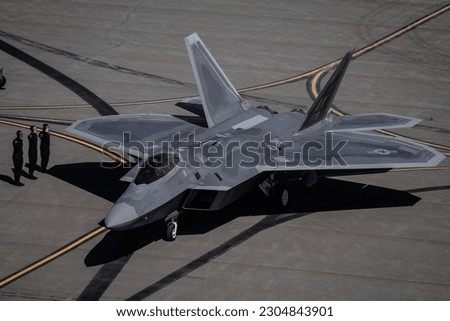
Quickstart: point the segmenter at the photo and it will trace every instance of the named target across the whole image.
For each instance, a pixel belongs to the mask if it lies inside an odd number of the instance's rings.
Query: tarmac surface
[[[68,123],[81,119],[117,113],[161,113],[191,115],[173,104],[180,99],[157,103],[162,99],[196,96],[197,91],[183,38],[193,32],[197,32],[237,88],[245,88],[315,71],[297,81],[242,93],[253,106],[266,105],[280,112],[309,107],[322,79],[315,69],[340,58],[347,50],[363,48],[394,32],[410,25],[396,37],[374,45],[351,63],[335,100],[336,112],[356,113],[387,112],[424,119],[418,126],[395,132],[409,137],[438,145],[438,150],[450,156],[450,15],[448,2],[431,0],[413,1],[136,1],[20,1],[2,0],[0,4],[0,65],[8,81],[0,93],[0,289],[0,300],[450,300],[450,160],[444,160],[437,169],[404,171],[325,179],[302,195],[298,213],[280,213],[256,190],[219,213],[192,213],[181,218],[179,235],[175,243],[161,240],[162,225],[157,224],[126,232],[109,232],[98,224],[127,185],[118,181],[126,169],[104,170],[98,165],[109,158],[86,146],[54,135],[51,139],[50,174],[36,173],[37,181],[22,177],[23,188],[12,185],[12,141],[20,125],[49,123],[52,131],[63,132]],[[416,26],[410,24],[438,10],[442,11]],[[28,131],[24,128],[25,163]]]

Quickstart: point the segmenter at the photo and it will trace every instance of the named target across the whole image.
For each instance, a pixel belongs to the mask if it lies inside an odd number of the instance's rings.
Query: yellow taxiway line
[[[353,59],[357,58],[380,46],[381,46],[425,23],[450,10],[450,3],[424,16],[388,35],[379,39],[368,45],[354,52]],[[322,66],[309,71],[305,72],[286,78],[266,83],[238,89],[238,92],[242,93],[264,89],[282,85],[306,79],[314,75],[319,72],[328,70],[337,65],[340,61],[340,59],[335,60]],[[125,102],[110,103],[110,106],[117,107],[143,105],[178,102],[189,97],[174,97],[170,98]],[[54,109],[77,108],[87,108],[92,106],[86,104],[71,104],[66,105],[28,106],[0,106],[0,110],[29,109]]]
[[[12,274],[4,279],[0,280],[0,288],[12,282],[38,268],[54,260],[64,254],[70,251],[107,230],[105,227],[99,227],[86,234],[49,255]],[[313,76],[312,92],[317,94],[317,83],[321,75],[338,64],[341,60],[339,59],[318,68],[284,79],[264,84],[240,89],[239,92],[248,92],[281,85],[305,79]],[[394,32],[355,52],[353,57],[356,58],[392,40],[426,22],[442,14],[450,9],[450,4],[441,8]],[[80,144],[100,152],[122,163],[126,162],[122,157],[101,148],[93,144],[58,132],[52,131],[52,135]],[[142,101],[126,102],[111,104],[112,107],[163,103],[177,102],[187,97],[178,97],[172,98]],[[28,106],[27,108],[33,109],[64,108],[88,108],[90,105],[64,105],[42,106]],[[435,170],[449,169],[446,167],[436,168],[415,168],[397,169],[392,171]],[[29,128],[29,126],[11,121],[0,119],[0,123],[23,128]],[[0,110],[13,109],[18,109],[22,106],[0,106]],[[334,113],[342,116],[344,113],[334,109]],[[443,148],[450,150],[449,147],[433,144],[439,148]],[[401,137],[411,139],[410,138],[398,135]],[[419,142],[430,144],[426,142],[421,141]]]
[[[105,227],[101,226],[84,235],[59,249],[51,254],[0,280],[0,288],[1,288],[34,270],[50,262],[63,255],[107,230]],[[80,139],[55,131],[51,131],[51,135],[57,137],[79,144],[97,151],[123,164],[128,162],[118,155],[110,152],[98,146]],[[0,124],[3,124],[20,128],[29,128],[30,126],[26,124],[14,122],[0,118]]]
[[[86,141],[81,139],[76,138],[72,136],[55,131],[51,130],[50,133],[53,136],[67,140],[84,146],[94,150],[103,154],[109,157],[114,160],[119,162],[126,165],[127,161],[119,155],[108,150]],[[25,124],[12,121],[0,118],[0,124],[3,124],[21,128],[25,128],[29,129],[30,125]],[[36,127],[39,132],[43,129]]]
[[[62,247],[56,251],[45,257],[27,266],[0,280],[0,288],[1,288],[31,272],[48,263],[63,255],[79,246],[107,230],[106,227],[100,226],[68,244]]]
[[[380,129],[375,131],[389,136],[401,138],[405,139],[426,145],[435,148],[447,151],[448,152],[443,154],[446,156],[450,156],[450,147],[443,145],[430,142],[418,139],[403,135],[391,131]],[[311,92],[315,99],[319,94],[318,88],[319,86],[319,82],[322,77],[328,70],[322,70],[315,74],[310,83],[311,88]],[[341,116],[350,115],[347,113],[345,113],[339,110],[334,106],[331,107],[331,112],[336,115]]]

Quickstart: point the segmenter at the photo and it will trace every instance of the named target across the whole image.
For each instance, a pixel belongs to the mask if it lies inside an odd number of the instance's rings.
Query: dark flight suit
[[[37,144],[38,138],[36,133],[31,133],[28,135],[29,145],[28,153],[29,165],[29,173],[32,177],[35,170],[38,156],[37,151]]]
[[[20,183],[20,179],[22,170],[23,162],[23,140],[19,138],[17,138],[13,140],[13,155],[12,157],[14,165],[14,177],[15,183],[19,185]]]
[[[47,166],[49,161],[50,149],[50,134],[44,131],[39,132],[39,137],[41,140],[40,148],[41,158],[41,168],[43,173],[47,172]]]

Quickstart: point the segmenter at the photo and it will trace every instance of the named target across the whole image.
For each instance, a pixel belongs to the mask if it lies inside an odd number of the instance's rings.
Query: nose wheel
[[[178,224],[176,220],[172,220],[167,224],[166,235],[166,240],[169,241],[173,241],[175,240],[177,236],[177,232]]]
[[[176,210],[169,214],[165,220],[167,224],[167,226],[165,236],[165,240],[168,241],[173,241],[177,238],[178,224],[178,217],[181,213],[183,211],[179,210]]]

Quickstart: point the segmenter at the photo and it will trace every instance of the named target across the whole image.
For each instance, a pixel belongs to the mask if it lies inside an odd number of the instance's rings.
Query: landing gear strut
[[[178,224],[176,219],[172,219],[167,225],[166,234],[166,240],[169,241],[173,241],[175,240],[177,236],[177,232]]]
[[[178,224],[178,217],[180,213],[181,215],[181,211],[177,210],[173,212],[166,218],[167,225],[165,237],[166,241],[173,241],[177,238]]]
[[[273,201],[280,210],[287,211],[292,211],[297,209],[299,202],[300,190],[298,185],[300,180],[280,179],[273,174],[268,178],[261,184],[259,186],[264,193]]]

